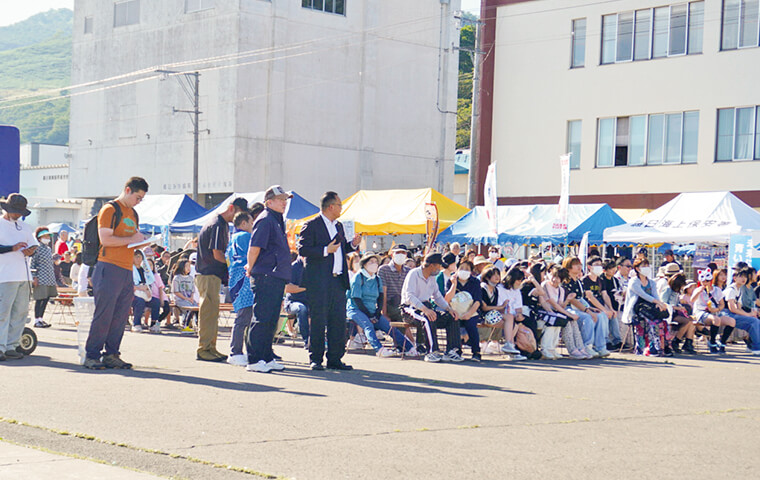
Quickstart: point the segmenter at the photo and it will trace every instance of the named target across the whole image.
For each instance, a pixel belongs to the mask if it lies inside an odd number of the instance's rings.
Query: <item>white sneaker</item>
[[[441,361],[443,357],[443,355],[439,352],[431,352],[427,354],[426,354],[424,358],[424,362],[429,362],[436,363]]]
[[[398,352],[394,350],[387,347],[382,347],[381,349],[376,352],[376,356],[383,358],[392,357],[398,356]]]
[[[493,354],[497,355],[501,353],[500,347],[499,343],[494,341],[490,341],[484,349],[482,349],[483,353],[486,354]]]
[[[247,356],[243,354],[239,354],[237,355],[230,355],[227,359],[227,363],[231,365],[240,366],[244,366],[248,365]]]
[[[585,351],[591,358],[596,358],[600,356],[599,352],[596,351],[593,347],[593,346],[588,345],[590,346],[586,346]]]
[[[514,344],[513,344],[509,342],[505,342],[505,344],[500,348],[501,352],[508,354],[518,354],[521,352],[515,348]]]
[[[281,371],[285,369],[285,366],[279,363],[275,360],[274,359],[269,362],[266,363],[266,365],[270,370]]]
[[[599,350],[598,349],[598,353],[601,358],[605,358],[610,356],[612,354],[605,348],[603,348]]]
[[[256,363],[247,365],[246,370],[250,372],[269,373],[271,370],[271,368],[267,362],[261,360]]]
[[[358,340],[358,333],[355,337],[349,340],[347,346],[347,350],[363,350],[364,348],[364,343]]]
[[[161,329],[159,324],[155,324],[149,328],[150,333],[159,334],[161,333]]]
[[[570,358],[580,360],[584,360],[589,358],[585,352],[579,349],[577,349],[570,352]]]
[[[452,362],[459,363],[464,361],[464,358],[460,355],[454,350],[453,349],[449,351],[449,352],[442,356],[442,361],[447,362]]]
[[[359,330],[356,335],[355,338],[363,345],[367,343],[368,343],[367,337],[366,336],[362,330]]]
[[[760,350],[752,350],[751,353],[753,355],[760,356]]]
[[[552,352],[548,350],[544,350],[546,351],[542,351],[542,354],[543,358],[550,360],[556,360],[558,357]]]
[[[143,329],[141,325],[134,325],[130,328],[132,332],[141,333],[143,332]]]
[[[403,353],[403,356],[408,357],[419,357],[420,355],[416,348],[417,347],[412,347],[412,348],[408,350]]]
[[[518,353],[511,356],[512,360],[515,361],[522,361],[527,360],[527,357],[524,356]]]
[[[383,341],[385,340],[386,336],[384,332],[380,330],[376,330],[375,333],[378,340],[382,342]]]

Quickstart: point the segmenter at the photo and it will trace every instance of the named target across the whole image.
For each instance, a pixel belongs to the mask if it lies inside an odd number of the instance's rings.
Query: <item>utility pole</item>
[[[180,72],[165,70],[156,70],[156,72],[162,74],[161,80],[163,80],[169,75],[177,75],[180,85],[193,103],[193,110],[184,110],[173,108],[173,113],[189,113],[194,128],[193,133],[193,145],[194,149],[193,154],[193,169],[192,196],[193,200],[199,203],[199,194],[198,190],[199,176],[199,136],[200,132],[199,125],[199,119],[201,112],[199,109],[199,72]],[[194,81],[190,81],[190,77],[194,77]]]
[[[461,17],[461,21],[471,23],[475,26],[475,42],[474,49],[469,49],[460,47],[460,50],[469,52],[473,61],[473,76],[471,114],[470,157],[470,162],[468,176],[468,183],[467,206],[472,209],[476,206],[477,200],[477,184],[479,161],[479,153],[478,149],[480,122],[480,84],[482,57],[483,53],[481,44],[482,40],[482,34],[483,22],[479,21],[472,21]]]

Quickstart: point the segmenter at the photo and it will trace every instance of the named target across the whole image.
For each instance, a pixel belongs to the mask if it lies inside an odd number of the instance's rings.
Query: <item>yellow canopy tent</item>
[[[426,221],[424,209],[426,203],[435,202],[438,208],[439,220],[439,232],[446,228],[467,213],[469,209],[449,199],[432,188],[424,189],[390,190],[361,190],[343,201],[343,209],[340,221],[353,220],[355,224],[355,232],[368,235],[405,234],[426,234]],[[305,223],[308,218],[301,221]]]

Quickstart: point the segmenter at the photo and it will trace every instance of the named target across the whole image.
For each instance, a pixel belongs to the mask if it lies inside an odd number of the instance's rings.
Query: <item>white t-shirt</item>
[[[693,304],[695,312],[701,313],[702,312],[709,312],[707,308],[707,303],[710,296],[712,297],[712,306],[713,308],[717,307],[720,302],[723,298],[723,292],[718,288],[713,287],[709,296],[706,290],[704,290],[700,293],[696,299]]]
[[[518,313],[522,313],[523,302],[522,301],[522,295],[519,289],[505,289],[504,298],[506,298],[508,303],[507,309],[505,309],[505,313],[514,315]]]
[[[27,256],[26,258],[20,249],[19,251],[0,254],[0,283],[11,282],[25,282],[31,280],[31,273]],[[6,220],[4,217],[0,217],[0,245],[11,246],[24,241],[29,247],[40,245],[34,237],[33,228],[21,220],[13,221]]]
[[[89,271],[90,267],[86,264],[82,264],[79,270],[77,280],[77,291],[80,296],[84,296],[87,292],[88,288],[88,279]]]
[[[728,308],[728,301],[733,300],[737,301],[739,308],[741,308],[741,288],[733,283],[727,287],[722,293],[723,297],[726,301],[726,308]]]

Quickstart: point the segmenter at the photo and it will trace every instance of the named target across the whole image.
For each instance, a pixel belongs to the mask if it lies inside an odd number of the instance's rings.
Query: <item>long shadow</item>
[[[498,386],[471,382],[464,382],[460,383],[442,380],[420,378],[388,372],[357,370],[346,372],[340,372],[327,370],[319,372],[312,371],[305,365],[303,369],[289,368],[275,374],[311,380],[335,382],[369,388],[412,393],[436,393],[455,396],[474,398],[486,397],[483,395],[469,392],[484,391],[526,395],[534,395],[535,393],[528,391],[510,389]],[[449,391],[441,389],[456,390]]]
[[[34,354],[19,361],[15,361],[11,364],[14,368],[33,367],[43,367],[56,368],[83,375],[117,375],[134,378],[153,379],[190,384],[228,390],[263,393],[275,392],[308,397],[326,397],[326,395],[315,393],[294,391],[267,385],[231,382],[200,377],[148,370],[139,368],[130,370],[105,370],[97,371],[85,369],[79,365],[52,360],[48,357],[34,355]]]

